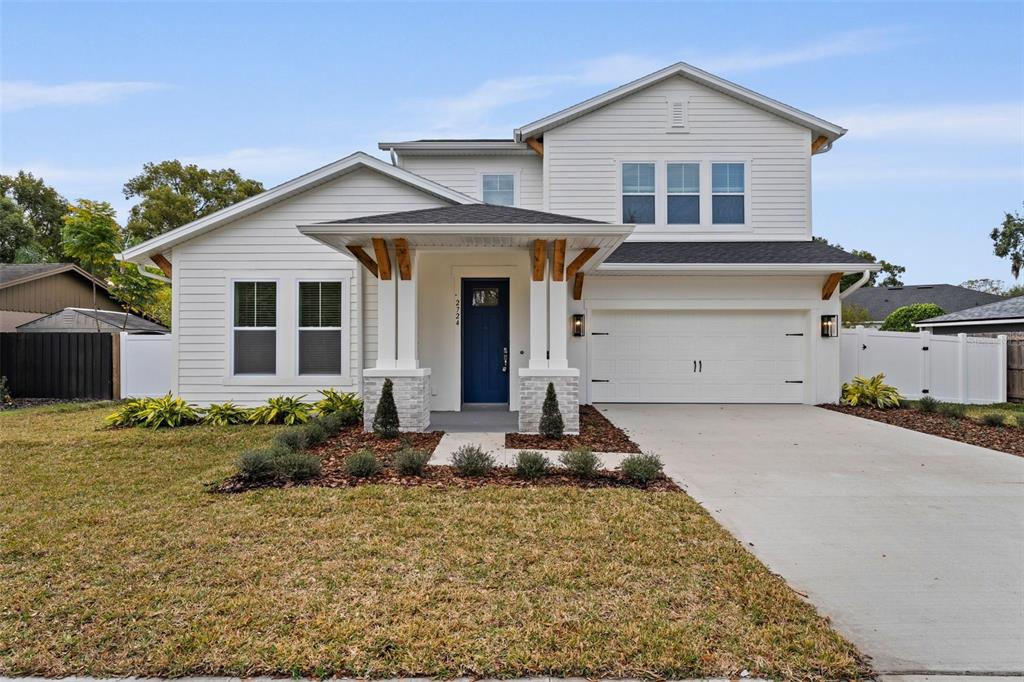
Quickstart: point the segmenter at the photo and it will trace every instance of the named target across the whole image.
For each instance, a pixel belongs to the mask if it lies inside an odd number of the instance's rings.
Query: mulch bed
[[[585,446],[597,452],[641,453],[640,447],[623,431],[615,425],[591,405],[582,405],[580,409],[580,435],[567,435],[560,439],[550,439],[537,434],[508,433],[505,438],[506,448],[529,449],[566,450],[579,446]]]
[[[989,426],[969,418],[957,419],[934,413],[926,413],[911,409],[881,410],[869,407],[823,404],[823,408],[885,423],[916,431],[1024,457],[1024,429],[1013,426]]]

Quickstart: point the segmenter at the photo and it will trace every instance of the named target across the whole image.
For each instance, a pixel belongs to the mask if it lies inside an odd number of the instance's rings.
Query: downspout
[[[398,156],[394,148],[390,148],[389,151],[391,163],[395,168],[400,167],[398,161]]]
[[[844,291],[840,292],[839,299],[841,301],[866,284],[870,278],[871,274],[871,270],[865,270],[860,279]]]
[[[156,275],[147,271],[144,266],[140,263],[135,263],[137,269],[140,274],[145,277],[168,284],[172,284],[172,280],[168,278],[161,275]]]

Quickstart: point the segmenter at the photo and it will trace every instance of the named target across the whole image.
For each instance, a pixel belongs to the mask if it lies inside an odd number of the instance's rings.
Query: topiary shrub
[[[204,424],[208,424],[221,426],[241,424],[246,422],[248,418],[248,410],[237,405],[231,401],[218,404],[210,404],[204,411],[202,420]]]
[[[393,393],[393,384],[390,378],[386,378],[383,385],[381,395],[377,405],[372,426],[373,432],[381,438],[392,439],[398,437],[400,426],[399,419]]]
[[[900,406],[901,398],[897,389],[884,383],[884,374],[881,373],[870,378],[857,376],[848,384],[843,383],[841,402],[846,405],[855,406],[867,406],[882,409],[887,409]]]
[[[958,419],[966,418],[966,406],[958,403],[949,403],[943,402],[938,405],[938,412],[943,416]]]
[[[563,437],[564,431],[564,422],[559,407],[557,397],[553,383],[549,382],[547,387],[546,394],[542,409],[542,414],[539,426],[539,431],[542,436],[549,438],[559,438]]]
[[[395,453],[393,460],[393,465],[395,469],[399,474],[407,476],[422,476],[423,473],[431,457],[431,453],[427,450],[405,447]]]
[[[590,448],[583,446],[576,446],[562,453],[559,458],[560,463],[574,475],[583,478],[593,477],[603,464],[600,459]]]
[[[913,324],[933,317],[944,315],[945,311],[937,305],[932,303],[919,303],[900,307],[891,312],[886,318],[880,327],[880,331],[892,331],[911,332],[919,330]]]
[[[631,454],[624,458],[620,466],[624,476],[627,480],[645,485],[657,479],[662,475],[664,466],[659,456],[653,453],[645,453],[641,454]]]
[[[925,395],[917,403],[917,408],[920,412],[927,413],[933,413],[937,412],[939,405],[939,401],[932,397]]]
[[[249,410],[249,421],[254,424],[281,424],[292,425],[306,423],[311,417],[311,407],[301,400],[306,396],[276,396],[268,399],[266,404]]]
[[[362,478],[371,477],[380,471],[382,467],[375,454],[367,448],[363,448],[348,457],[344,462],[344,468],[347,474],[354,477]]]
[[[495,467],[495,460],[490,454],[482,450],[481,446],[468,444],[459,447],[452,456],[452,464],[459,476],[482,476],[488,474]]]
[[[544,476],[550,466],[549,459],[540,452],[527,450],[518,452],[515,462],[515,473],[517,477],[525,479],[536,479]]]
[[[983,413],[980,418],[982,423],[986,425],[1000,427],[1005,425],[1006,419],[1002,413],[995,412]]]

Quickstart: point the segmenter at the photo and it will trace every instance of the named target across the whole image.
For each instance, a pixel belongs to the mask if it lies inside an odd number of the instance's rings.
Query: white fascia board
[[[515,140],[519,142],[542,133],[672,76],[679,75],[765,110],[824,135],[832,142],[847,132],[845,128],[726,80],[683,62],[680,62],[535,121],[515,130]]]
[[[702,273],[718,272],[737,273],[786,273],[809,274],[827,274],[838,272],[849,274],[861,272],[866,270],[881,271],[881,264],[864,264],[858,265],[847,263],[832,264],[824,263],[800,263],[790,264],[768,263],[603,263],[597,268],[598,272],[611,272],[643,274]]]
[[[377,147],[383,151],[393,151],[403,155],[415,156],[420,155],[456,155],[460,154],[477,155],[497,154],[502,155],[527,155],[535,153],[526,144],[512,140],[504,141],[464,141],[452,140],[445,141],[380,142]]]
[[[256,212],[308,189],[360,168],[372,169],[435,196],[459,204],[476,204],[478,200],[405,170],[386,163],[363,152],[357,152],[337,161],[276,186],[258,195],[251,197],[128,249],[119,255],[120,260],[141,263],[146,262],[151,255],[165,251],[180,243],[232,221]]]
[[[930,322],[925,321],[914,323],[914,326],[924,328],[954,326],[998,325],[1009,324],[1024,324],[1024,318],[995,318],[991,319],[964,321]]]

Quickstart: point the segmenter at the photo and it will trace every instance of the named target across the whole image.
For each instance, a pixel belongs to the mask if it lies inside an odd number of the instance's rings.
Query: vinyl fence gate
[[[119,395],[118,360],[119,342],[116,334],[82,332],[5,332],[0,334],[0,376],[6,377],[8,388],[13,398],[62,399],[111,399]]]

